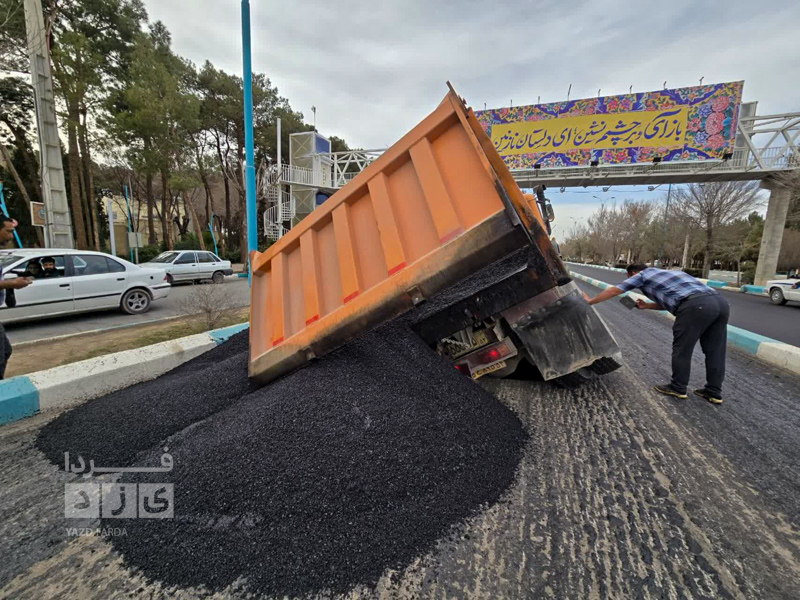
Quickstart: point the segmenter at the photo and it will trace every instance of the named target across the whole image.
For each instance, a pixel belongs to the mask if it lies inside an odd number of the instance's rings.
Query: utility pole
[[[661,248],[660,256],[663,268],[665,256],[665,248],[667,229],[667,224],[668,214],[671,196],[671,190],[672,184],[669,183],[664,216],[663,234],[663,238]]]
[[[34,97],[40,155],[43,203],[45,207],[45,243],[46,247],[65,248],[74,248],[74,243],[69,206],[66,193],[63,165],[50,66],[50,58],[41,4],[41,0],[24,0],[26,27],[32,85]]]

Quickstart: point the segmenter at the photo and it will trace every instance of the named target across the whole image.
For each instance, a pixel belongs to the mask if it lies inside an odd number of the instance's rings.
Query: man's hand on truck
[[[604,301],[624,293],[623,291],[616,287],[609,287],[593,298],[591,298],[584,292],[584,296],[587,302],[591,305],[593,305]]]

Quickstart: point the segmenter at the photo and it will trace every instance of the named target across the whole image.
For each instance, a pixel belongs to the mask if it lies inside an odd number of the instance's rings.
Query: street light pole
[[[253,104],[252,95],[252,80],[250,10],[249,0],[242,0],[241,6],[242,20],[243,62],[244,119],[245,129],[245,147],[246,161],[245,172],[248,260],[249,281],[251,282],[252,273],[251,254],[258,249],[257,235],[256,208],[256,180],[254,162]]]
[[[665,257],[665,248],[667,229],[667,223],[671,194],[671,190],[672,184],[669,184],[665,210],[663,230],[663,235],[661,251],[660,256],[662,263],[662,268],[664,263]]]

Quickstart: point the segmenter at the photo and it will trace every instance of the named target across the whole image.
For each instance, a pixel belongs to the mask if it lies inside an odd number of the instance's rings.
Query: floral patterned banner
[[[648,162],[659,156],[663,161],[718,159],[733,151],[743,84],[736,82],[590,99],[480,111],[476,112],[477,117],[510,169],[526,169],[538,164],[544,167],[583,166],[597,160],[600,165]]]

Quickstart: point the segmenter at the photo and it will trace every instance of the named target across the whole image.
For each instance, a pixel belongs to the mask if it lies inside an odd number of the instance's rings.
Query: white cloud
[[[411,0],[382,2],[308,0],[283,3],[252,1],[253,68],[266,73],[297,109],[310,116],[310,105],[317,105],[317,125],[322,133],[342,136],[352,145],[375,148],[390,145],[436,106],[445,93],[448,78],[474,107],[514,105],[562,100],[571,82],[573,98],[626,92],[631,84],[636,92],[661,88],[665,79],[669,87],[693,85],[704,75],[706,83],[745,79],[745,99],[760,101],[760,113],[800,110],[800,46],[795,38],[800,19],[800,4],[768,1],[755,4],[741,0],[700,2],[685,0],[662,3],[624,1],[556,3]],[[227,0],[144,0],[152,19],[163,20],[172,33],[176,51],[200,64],[206,59],[229,71],[241,74],[240,3]]]

